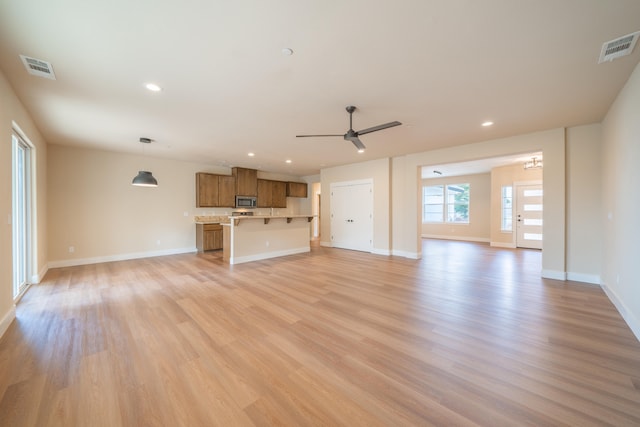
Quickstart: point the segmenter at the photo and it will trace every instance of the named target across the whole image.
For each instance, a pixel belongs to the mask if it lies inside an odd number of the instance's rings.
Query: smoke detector
[[[607,62],[617,58],[631,54],[640,35],[640,31],[638,31],[603,44],[598,63]]]
[[[33,58],[23,55],[19,55],[25,67],[29,74],[54,80],[56,79],[52,66],[50,63],[39,59]]]

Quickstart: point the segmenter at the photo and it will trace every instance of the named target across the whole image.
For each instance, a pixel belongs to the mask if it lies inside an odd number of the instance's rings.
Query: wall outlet
[[[184,217],[188,217],[189,216],[189,212],[185,211],[184,210],[184,214],[183,212]]]
[[[266,247],[269,247],[270,244],[268,240],[266,242]]]
[[[70,253],[74,253],[75,251],[75,247],[73,246],[69,246],[68,251]]]
[[[156,245],[160,246],[159,245],[161,244],[161,240],[157,240]]]

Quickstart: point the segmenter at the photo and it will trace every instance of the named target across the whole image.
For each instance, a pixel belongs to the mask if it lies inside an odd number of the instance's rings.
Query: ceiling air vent
[[[640,31],[619,38],[615,40],[610,41],[603,44],[598,63],[603,63],[624,56],[629,55],[632,51],[640,34]]]
[[[56,80],[56,78],[51,64],[45,61],[25,56],[26,55],[19,55],[28,72],[33,75],[50,79]]]

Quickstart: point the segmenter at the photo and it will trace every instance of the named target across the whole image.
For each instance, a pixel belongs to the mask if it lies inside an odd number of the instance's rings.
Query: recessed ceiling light
[[[491,121],[486,121],[482,123],[483,128],[484,127],[488,127],[493,125],[495,123]]]
[[[148,90],[155,92],[159,92],[162,91],[162,88],[158,85],[154,83],[146,83],[145,86]]]
[[[283,48],[281,51],[281,53],[285,56],[289,56],[293,55],[293,50],[290,48]]]
[[[255,155],[255,153],[251,152],[249,152],[248,155],[250,157],[254,157]]]
[[[293,162],[292,161],[291,159],[288,159],[284,161],[289,164]]]
[[[356,151],[359,153],[364,153],[365,151],[365,149],[361,148]]]

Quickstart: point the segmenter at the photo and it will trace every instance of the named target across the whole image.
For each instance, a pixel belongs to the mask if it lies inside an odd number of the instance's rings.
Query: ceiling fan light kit
[[[375,126],[358,131],[353,131],[352,120],[352,115],[356,108],[355,106],[347,106],[346,110],[349,114],[349,118],[350,126],[348,131],[344,134],[332,134],[310,135],[296,135],[296,137],[338,137],[342,136],[344,140],[350,141],[357,149],[359,153],[363,153],[366,147],[359,138],[360,135],[374,132],[397,126],[402,124],[400,121],[395,121]]]

